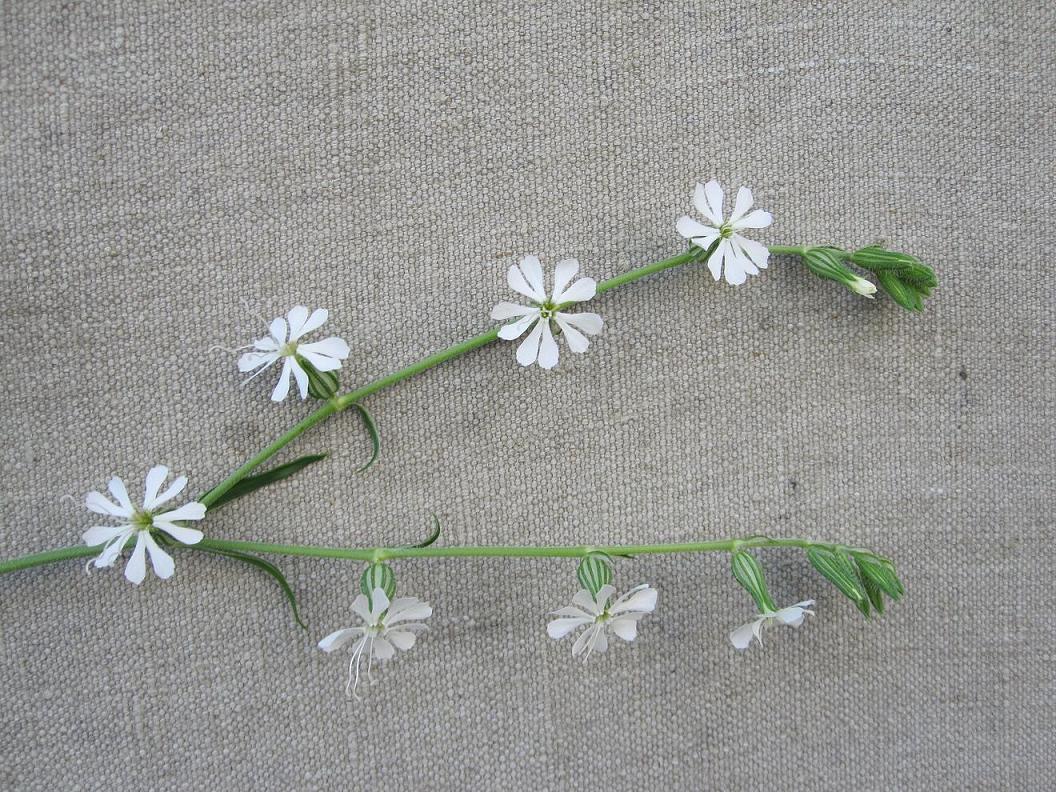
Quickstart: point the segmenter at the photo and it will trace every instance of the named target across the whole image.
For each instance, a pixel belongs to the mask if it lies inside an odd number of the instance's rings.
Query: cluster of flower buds
[[[840,283],[859,295],[872,298],[878,289],[872,282],[859,276],[844,263],[850,261],[874,274],[882,289],[903,308],[919,312],[923,310],[923,301],[937,285],[937,279],[933,271],[912,255],[885,249],[879,246],[868,246],[852,252],[829,246],[806,247],[802,254],[805,265],[817,276]]]

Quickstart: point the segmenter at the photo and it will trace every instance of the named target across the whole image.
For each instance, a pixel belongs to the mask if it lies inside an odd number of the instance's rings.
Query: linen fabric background
[[[474,560],[396,563],[400,591],[434,604],[428,632],[353,703],[342,695],[348,654],[324,655],[314,643],[349,623],[360,565],[279,557],[311,628],[301,632],[271,578],[233,561],[180,551],[174,579],[129,586],[119,568],[87,574],[73,561],[0,578],[2,787],[12,789],[322,789],[348,787],[407,789],[1024,789],[1055,785],[1053,532],[1054,144],[1056,8],[1050,3],[712,3],[256,2],[180,4],[150,2],[4,2],[0,35],[3,390],[0,551],[4,557],[76,543],[93,520],[80,501],[117,473],[137,492],[148,468],[159,461],[190,477],[192,495],[208,489],[312,407],[269,402],[272,375],[242,388],[233,355],[212,348],[248,343],[295,303],[331,310],[326,328],[352,344],[343,382],[359,385],[490,326],[490,306],[509,297],[504,270],[523,254],[575,258],[599,280],[685,249],[673,228],[697,180],[749,185],[776,220],[757,240],[858,246],[881,241],[933,264],[942,282],[923,315],[909,315],[888,299],[863,300],[783,257],[741,288],[715,283],[701,265],[671,271],[596,300],[607,327],[583,357],[564,353],[558,370],[520,369],[510,343],[490,346],[368,399],[384,441],[380,463],[358,475],[371,446],[354,413],[331,419],[281,457],[326,450],[332,457],[285,484],[212,514],[203,527],[214,537],[353,546],[419,541],[437,511],[447,544],[662,542],[756,534],[815,537],[869,547],[895,558],[908,590],[904,602],[868,623],[794,551],[760,553],[778,603],[817,598],[817,615],[799,630],[773,629],[762,648],[736,654],[726,636],[755,612],[721,556],[644,557],[617,565],[620,590],[648,580],[661,594],[637,641],[581,664],[544,633],[548,614],[577,590],[573,561]]]

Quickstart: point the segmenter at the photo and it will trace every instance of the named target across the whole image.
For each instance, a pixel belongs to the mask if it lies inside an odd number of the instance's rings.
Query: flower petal
[[[730,633],[729,638],[735,649],[743,651],[748,648],[755,633],[754,629],[756,622],[748,622]]]
[[[374,657],[382,661],[389,660],[395,655],[395,648],[385,637],[376,636],[371,644],[371,651]]]
[[[539,258],[535,256],[524,256],[520,263],[520,267],[523,274],[533,293],[541,295],[542,299],[541,301],[545,301],[546,294],[542,267]]]
[[[132,515],[132,510],[123,508],[114,503],[97,491],[92,491],[87,494],[85,500],[85,506],[91,511],[100,514],[104,514],[117,517],[130,518]]]
[[[295,329],[291,320],[291,335],[290,340],[295,341],[321,327],[328,319],[328,310],[320,308],[314,311],[303,323],[299,329]]]
[[[543,326],[547,322],[540,320],[531,332],[519,346],[516,353],[516,358],[518,363],[523,366],[529,366],[536,361],[538,355]]]
[[[577,657],[586,651],[590,642],[599,631],[603,631],[603,627],[598,624],[594,624],[584,631],[577,639],[573,645],[572,650],[572,656]]]
[[[310,311],[306,306],[299,305],[292,308],[287,315],[287,319],[290,333],[289,340],[293,341],[297,339],[303,326],[309,315]]]
[[[291,358],[285,357],[283,362],[283,366],[280,372],[279,379],[271,395],[271,400],[275,402],[282,402],[287,396],[290,388],[291,366]]]
[[[287,326],[286,321],[280,317],[273,320],[269,326],[269,333],[276,342],[279,347],[285,344],[287,339]]]
[[[560,304],[567,299],[564,295],[565,289],[579,270],[579,264],[577,259],[568,259],[558,262],[555,268],[554,281],[554,287],[551,300],[556,304]]]
[[[594,619],[585,617],[565,617],[551,620],[547,626],[547,633],[550,638],[558,640],[564,637],[582,625],[593,623]]]
[[[82,535],[82,540],[87,546],[92,547],[102,545],[115,538],[122,533],[130,530],[130,526],[124,525],[120,526],[94,526],[85,531]]]
[[[407,651],[415,645],[417,635],[413,632],[405,630],[395,630],[393,631],[386,631],[385,638],[401,651]]]
[[[558,313],[554,317],[563,334],[570,351],[577,354],[585,352],[589,346],[589,342],[587,338],[569,322],[566,319],[564,314]]]
[[[144,543],[149,553],[152,566],[156,575],[162,579],[169,579],[174,573],[175,565],[172,557],[159,546],[149,532],[143,531]]]
[[[723,221],[722,214],[723,192],[717,180],[711,180],[704,185],[697,184],[694,193],[693,201],[696,209],[710,221],[716,227],[721,225]]]
[[[729,248],[728,240],[722,239],[707,261],[707,266],[715,281],[719,280],[722,274],[723,260]]]
[[[610,630],[616,635],[625,641],[629,642],[634,641],[637,636],[638,626],[638,622],[643,614],[630,614],[611,619],[608,623]]]
[[[306,351],[303,344],[298,350],[298,355],[302,357],[314,366],[319,372],[335,371],[341,368],[341,361],[333,357],[324,356],[311,351]]]
[[[542,333],[537,362],[540,367],[547,370],[553,369],[558,364],[559,358],[559,348],[556,341],[553,336],[549,321],[541,321]]]
[[[125,567],[124,574],[127,580],[136,585],[141,584],[145,577],[146,572],[145,561],[145,553],[146,545],[144,537],[147,535],[145,531],[140,531],[137,536],[135,547],[131,557]]]
[[[595,280],[591,278],[585,277],[579,279],[569,287],[563,291],[560,299],[554,299],[555,304],[573,303],[586,301],[592,299],[596,294],[597,285]]]
[[[154,527],[163,531],[174,539],[186,545],[193,545],[199,543],[204,536],[203,532],[197,529],[181,526],[155,517],[154,523]]]
[[[308,395],[309,380],[307,374],[296,358],[287,358],[291,365],[291,369],[295,380],[296,380],[300,397],[303,400],[307,399]]]
[[[204,504],[195,501],[185,504],[179,508],[155,516],[155,521],[172,522],[186,520],[200,520],[204,518],[207,509]]]
[[[126,526],[124,530],[105,546],[103,550],[97,558],[93,560],[93,565],[97,568],[109,567],[113,565],[122,552],[133,532],[132,526]]]
[[[385,620],[386,626],[405,621],[419,621],[430,617],[433,611],[430,605],[415,598],[397,598],[393,600],[389,607]]]
[[[267,336],[260,339],[254,340],[253,347],[255,350],[267,352],[277,352],[279,348],[279,344],[271,336]]]
[[[604,609],[604,605],[599,603],[591,593],[585,589],[581,589],[573,597],[572,604],[580,608],[587,613],[591,614],[596,617],[602,613]],[[614,590],[612,586],[604,586],[598,591],[599,596],[608,589],[611,589],[606,595],[606,599]]]
[[[247,352],[240,356],[238,360],[238,368],[241,373],[246,373],[262,366],[270,365],[279,358],[277,350],[270,352]]]
[[[738,265],[743,271],[749,275],[757,275],[759,271],[742,247],[740,243],[744,238],[735,235],[729,239],[730,248]]]
[[[348,643],[352,638],[362,634],[364,629],[357,627],[338,630],[328,635],[318,643],[318,648],[326,652],[331,652],[340,648]]]
[[[188,479],[184,476],[178,476],[167,489],[157,496],[153,504],[148,508],[145,504],[145,508],[154,509],[168,502],[180,494],[186,486]]]
[[[773,218],[770,213],[760,209],[756,209],[735,223],[730,223],[735,230],[740,230],[745,228],[758,229],[765,228],[771,225]]]
[[[717,228],[706,226],[694,219],[684,215],[676,224],[676,229],[679,234],[699,247],[704,248],[708,247],[719,235],[719,231]]]
[[[507,302],[500,302],[493,307],[490,316],[493,320],[500,320],[500,321],[523,316],[533,312],[538,313],[538,308]]]
[[[369,624],[372,623],[368,597],[363,594],[359,594],[355,599],[351,607],[352,611],[364,621]]]
[[[298,345],[298,353],[312,353],[340,360],[344,360],[349,356],[350,348],[347,342],[340,337],[332,336],[320,341],[303,344]]]
[[[504,340],[514,340],[524,333],[529,326],[539,318],[540,314],[539,309],[532,309],[529,314],[514,322],[503,326],[498,332],[498,337]]]
[[[390,601],[384,590],[379,587],[375,587],[372,593],[370,615],[372,624],[377,624],[381,615],[390,607]]]
[[[648,613],[654,610],[657,602],[658,592],[647,584],[642,584],[626,593],[614,602],[610,609],[610,613],[614,615],[626,612],[637,612]]]
[[[121,478],[114,476],[108,484],[108,489],[117,501],[120,506],[126,511],[129,517],[135,511],[129,498],[127,490],[124,483]]]
[[[730,224],[734,224],[744,216],[752,206],[754,202],[751,191],[748,187],[742,186],[738,191],[733,212],[729,220]]]
[[[159,489],[169,475],[169,469],[163,465],[158,465],[148,470],[145,481],[143,508],[148,511],[152,509],[156,503]]]
[[[600,588],[595,597],[599,613],[604,611],[611,597],[615,594],[616,590],[615,587],[610,584],[606,584]]]
[[[769,249],[764,245],[758,242],[736,234],[730,238],[736,242],[747,256],[759,270],[766,269],[768,265]]]
[[[590,335],[597,335],[603,330],[604,324],[601,316],[595,313],[569,313],[559,312],[554,315],[559,321],[563,321]]]
[[[541,287],[542,282],[541,267],[540,268],[539,279],[540,287],[537,291],[523,273],[521,267],[515,264],[510,267],[507,273],[507,280],[510,288],[535,302],[540,304],[545,302],[545,294]],[[527,257],[522,260],[522,264],[527,261],[531,260],[539,267],[539,260],[535,257]]]

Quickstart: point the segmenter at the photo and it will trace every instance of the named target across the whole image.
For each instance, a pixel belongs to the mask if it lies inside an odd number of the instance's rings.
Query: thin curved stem
[[[780,548],[818,548],[877,556],[868,549],[802,539],[753,536],[745,538],[731,538],[693,542],[649,544],[540,546],[536,545],[497,545],[349,548],[293,544],[280,544],[207,538],[192,546],[173,544],[172,547],[191,549],[199,548],[212,550],[336,559],[369,562],[416,558],[581,558],[593,553],[601,553],[616,557],[627,556],[720,552],[731,553],[745,549]],[[102,546],[89,547],[78,545],[25,556],[0,562],[0,574],[72,559],[98,555]]]

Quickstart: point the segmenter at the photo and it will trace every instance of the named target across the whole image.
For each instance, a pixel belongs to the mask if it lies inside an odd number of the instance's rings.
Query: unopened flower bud
[[[391,601],[395,593],[396,583],[394,572],[390,566],[381,562],[376,562],[369,565],[361,577],[359,590],[371,600],[376,589],[381,589]]]
[[[612,569],[606,557],[600,554],[590,554],[581,561],[577,569],[577,577],[582,586],[593,595],[597,595],[598,591],[604,586],[612,582],[613,574]]]
[[[849,283],[848,286],[851,290],[865,297],[872,299],[877,290],[876,286],[867,279],[856,277],[853,282]]]

